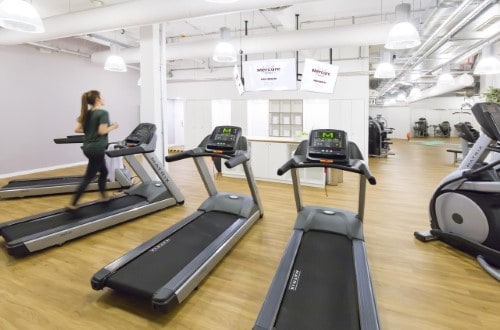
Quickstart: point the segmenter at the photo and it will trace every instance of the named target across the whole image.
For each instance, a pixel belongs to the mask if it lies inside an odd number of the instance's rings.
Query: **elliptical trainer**
[[[472,111],[481,128],[481,132],[479,138],[470,150],[458,169],[444,178],[435,191],[430,202],[430,220],[431,228],[430,232],[414,232],[415,237],[420,240],[427,241],[438,239],[452,246],[475,256],[483,268],[496,279],[500,281],[500,202],[500,179],[497,173],[497,168],[500,164],[500,160],[485,162],[489,153],[498,153],[499,151],[495,146],[500,139],[500,105],[493,103],[479,103],[472,107]]]

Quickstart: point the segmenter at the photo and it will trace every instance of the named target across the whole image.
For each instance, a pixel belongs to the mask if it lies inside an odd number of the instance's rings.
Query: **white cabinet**
[[[255,179],[279,181],[291,181],[289,172],[282,176],[278,176],[277,173],[278,168],[282,166],[291,156],[289,148],[289,144],[285,143],[261,142],[257,141],[250,141],[251,155],[251,161]]]

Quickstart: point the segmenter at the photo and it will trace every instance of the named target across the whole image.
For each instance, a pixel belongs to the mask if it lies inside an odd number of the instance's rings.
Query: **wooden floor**
[[[195,210],[206,196],[191,159],[169,164],[171,174],[186,197],[185,204],[114,227],[20,259],[9,256],[4,248],[0,248],[0,329],[250,329],[253,325],[292,230],[296,214],[291,185],[258,181],[258,185],[266,213],[180,307],[166,315],[151,311],[149,304],[109,290],[92,291],[89,280],[95,272],[128,251]],[[370,159],[370,166],[379,184],[368,187],[364,232],[381,325],[385,329],[500,329],[500,284],[484,272],[472,258],[440,242],[422,243],[413,238],[413,231],[428,228],[428,202],[434,188],[444,175],[454,170],[453,156],[445,151],[447,145],[424,146],[417,140],[395,142],[392,148],[396,155],[381,159]],[[328,198],[322,188],[303,188],[304,203],[356,209],[357,176],[345,173],[342,185],[328,188]],[[0,201],[0,222],[14,219],[62,207],[70,200],[68,195],[42,197]],[[249,193],[242,179],[220,178],[216,181],[219,190]],[[39,175],[80,174],[82,167],[68,170]],[[84,196],[87,201],[97,198],[97,194],[89,193]],[[1,186],[8,180],[0,180]]]

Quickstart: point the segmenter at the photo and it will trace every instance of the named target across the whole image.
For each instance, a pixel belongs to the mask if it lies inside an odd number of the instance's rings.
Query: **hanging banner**
[[[243,62],[245,85],[245,90],[247,91],[292,90],[297,90],[295,59],[270,59],[272,60],[249,61]]]
[[[236,85],[239,95],[241,95],[245,92],[243,84],[237,65],[234,66],[233,74],[233,78],[236,84]]]
[[[301,86],[300,91],[308,91],[322,93],[333,93],[338,73],[339,67],[334,65],[328,64],[310,59],[305,59],[304,67],[302,75]]]

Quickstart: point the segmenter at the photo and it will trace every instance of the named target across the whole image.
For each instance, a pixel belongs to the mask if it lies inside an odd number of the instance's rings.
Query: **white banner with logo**
[[[296,70],[295,59],[269,59],[271,60],[249,61],[243,62],[243,67],[245,86],[245,91],[291,90],[297,90]]]
[[[301,86],[300,90],[304,91],[308,91],[322,93],[333,93],[338,73],[339,67],[337,66],[321,62],[310,59],[305,59],[304,67],[302,75]]]

